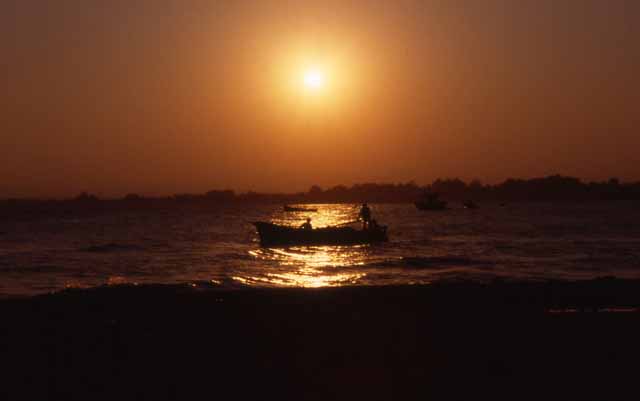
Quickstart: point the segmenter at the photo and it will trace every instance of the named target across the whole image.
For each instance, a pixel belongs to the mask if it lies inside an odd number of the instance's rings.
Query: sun
[[[306,89],[310,90],[317,91],[321,89],[325,86],[326,80],[324,72],[321,70],[316,68],[312,68],[307,70],[303,72],[303,84]]]

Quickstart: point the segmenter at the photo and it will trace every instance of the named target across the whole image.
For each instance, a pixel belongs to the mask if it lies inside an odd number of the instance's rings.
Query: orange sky
[[[625,180],[640,180],[640,75],[640,2],[586,0],[334,1],[74,0],[6,0],[0,3],[0,170],[0,197],[63,197],[86,191],[114,197],[130,192],[149,194],[201,192],[214,188],[268,191],[305,191],[312,183],[324,186],[369,181],[426,183],[438,177],[478,178],[486,182],[559,173],[597,180],[617,176]],[[301,87],[302,71],[307,65],[320,65],[326,72],[326,87],[316,95],[305,94]]]

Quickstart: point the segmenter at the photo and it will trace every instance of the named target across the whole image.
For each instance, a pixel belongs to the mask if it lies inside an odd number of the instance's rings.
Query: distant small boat
[[[256,228],[260,237],[260,242],[263,247],[276,246],[307,245],[350,245],[375,243],[388,241],[387,230],[387,226],[380,226],[364,230],[357,230],[351,227],[329,227],[310,229],[304,229],[287,226],[279,225],[267,222],[253,222]]]
[[[468,201],[463,202],[463,207],[469,209],[477,209],[478,207],[478,205],[474,202],[470,200]]]
[[[416,202],[415,203],[416,208],[420,210],[443,210],[447,209],[447,202],[440,199],[438,193],[425,193],[422,199]]]
[[[318,210],[319,209],[313,208],[293,207],[288,205],[284,205],[284,211],[287,212],[317,212]]]

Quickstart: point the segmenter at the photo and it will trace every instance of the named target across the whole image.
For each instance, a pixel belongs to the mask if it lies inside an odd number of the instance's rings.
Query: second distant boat
[[[447,202],[440,199],[438,193],[428,192],[423,195],[423,198],[415,203],[416,208],[420,210],[447,210]]]
[[[470,200],[463,202],[463,207],[467,209],[477,209],[478,207],[478,206],[474,201]]]

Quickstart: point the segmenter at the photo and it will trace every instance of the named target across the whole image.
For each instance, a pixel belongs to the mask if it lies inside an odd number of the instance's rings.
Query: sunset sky
[[[40,0],[2,0],[0,10],[0,197],[64,197],[87,191],[105,196],[120,196],[129,192],[157,195],[223,189],[270,191],[305,191],[312,183],[324,186],[362,182],[428,182],[442,176],[496,182],[509,177],[527,178],[557,173],[598,180],[616,176],[626,181],[640,179],[640,0],[474,0],[368,1]]]

